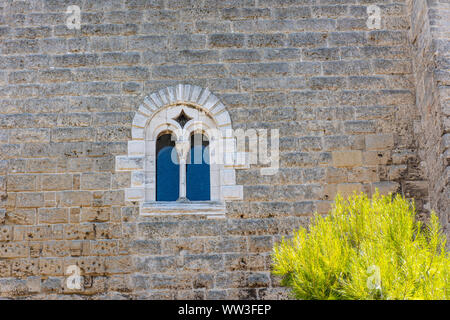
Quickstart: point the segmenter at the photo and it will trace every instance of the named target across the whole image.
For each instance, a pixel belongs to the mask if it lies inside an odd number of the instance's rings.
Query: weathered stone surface
[[[446,142],[446,126],[449,116],[448,108],[449,102],[449,82],[443,79],[448,72],[448,65],[443,65],[439,62],[448,59],[448,48],[450,41],[448,34],[448,26],[445,15],[437,13],[448,9],[448,4],[437,2],[424,2],[413,0],[408,0],[407,4],[411,14],[411,28],[409,36],[413,43],[413,53],[412,60],[416,77],[415,89],[416,95],[416,104],[420,118],[415,129],[415,134],[417,141],[418,154],[423,164],[426,178],[429,183],[421,182],[419,187],[416,183],[407,183],[413,188],[412,194],[421,189],[428,188],[419,192],[419,194],[427,194],[426,201],[430,201],[430,208],[438,212],[442,221],[449,221],[450,213],[450,199],[449,194],[450,182],[446,174],[449,169],[449,162],[440,160],[448,152],[449,146]],[[449,226],[448,222],[445,226],[448,235]]]
[[[360,151],[353,150],[351,151],[336,151],[332,152],[333,165],[337,167],[356,167],[362,165],[362,152]]]
[[[38,220],[40,224],[51,224],[68,223],[69,221],[69,209],[65,208],[39,208],[38,211]]]
[[[0,12],[0,248],[0,296],[8,298],[153,299],[284,299],[290,297],[277,278],[270,275],[270,254],[274,243],[300,226],[306,226],[313,212],[327,213],[336,194],[348,195],[354,192],[401,192],[414,199],[420,214],[436,209],[449,232],[450,130],[447,5],[444,1],[398,0],[382,6],[382,29],[367,29],[367,6],[378,1],[293,1],[271,0],[137,1],[133,0],[81,1],[81,31],[66,28],[66,1],[35,0],[31,1],[6,1]],[[145,148],[150,143],[145,127],[158,108],[189,101],[207,108],[223,127],[238,129],[279,129],[280,167],[273,175],[260,175],[261,164],[225,169],[215,192],[226,198],[226,214],[216,218],[195,212],[183,215],[140,215],[140,206],[155,187],[155,178],[148,173],[156,165]],[[80,291],[67,288],[68,266],[79,266],[83,279]]]

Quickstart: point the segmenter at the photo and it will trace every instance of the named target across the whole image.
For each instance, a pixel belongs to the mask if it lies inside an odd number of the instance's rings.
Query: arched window
[[[156,201],[176,201],[179,197],[180,173],[177,153],[175,149],[175,143],[172,139],[169,132],[158,137],[156,143]]]
[[[180,84],[155,92],[145,97],[139,106],[133,119],[131,132],[132,140],[128,141],[128,154],[116,156],[116,171],[131,171],[131,186],[125,189],[125,200],[139,203],[139,212],[144,215],[175,215],[180,214],[205,215],[217,217],[223,217],[226,212],[226,201],[243,200],[243,186],[236,184],[235,169],[246,168],[241,164],[234,161],[241,158],[235,150],[231,119],[224,105],[209,90],[186,84]],[[198,152],[202,155],[195,159]]]
[[[210,175],[209,142],[205,136],[201,134],[192,134],[191,137],[190,151],[188,155],[188,161],[186,165],[186,195],[188,200],[193,201],[208,201],[211,199],[210,190]]]

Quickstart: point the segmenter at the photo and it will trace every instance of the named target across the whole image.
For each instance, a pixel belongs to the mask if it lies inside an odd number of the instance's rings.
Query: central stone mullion
[[[179,164],[180,164],[179,168],[180,178],[179,195],[179,199],[176,201],[187,201],[186,194],[186,170],[187,158],[189,151],[190,145],[189,141],[183,140],[177,140],[176,143],[175,148],[176,148],[179,159]]]

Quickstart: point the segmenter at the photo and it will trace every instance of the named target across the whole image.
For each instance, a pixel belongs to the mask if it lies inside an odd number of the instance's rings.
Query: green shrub
[[[301,228],[289,239],[284,239],[273,248],[273,274],[283,277],[282,284],[291,288],[295,298],[304,299],[449,299],[449,281],[450,265],[449,253],[445,250],[446,238],[442,233],[438,218],[434,213],[426,226],[415,219],[415,206],[400,196],[381,196],[377,193],[370,199],[364,194],[351,196],[346,201],[337,195],[331,213],[324,217],[316,214],[308,230]]]

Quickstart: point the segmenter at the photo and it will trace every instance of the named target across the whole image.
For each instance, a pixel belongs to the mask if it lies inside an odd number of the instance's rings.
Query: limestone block
[[[174,87],[168,87],[167,90],[167,97],[169,104],[171,104],[177,101],[176,90],[176,88]]]
[[[43,252],[43,247],[44,247],[42,242],[30,242],[29,246],[30,248],[30,257],[33,258],[38,258],[41,256],[45,256],[41,253]],[[22,241],[24,239],[23,237]]]
[[[0,226],[0,242],[8,241],[12,240],[12,235],[13,237],[12,230],[12,226]]]
[[[213,115],[216,116],[220,113],[225,110],[225,107],[223,103],[220,102],[218,103],[210,110]]]
[[[139,170],[143,170],[144,168],[144,157],[142,156],[116,156],[116,171],[126,171]]]
[[[4,295],[6,294],[9,296],[16,296],[25,295],[29,293],[27,285],[26,280],[22,279],[12,278],[0,278],[0,293]]]
[[[221,33],[219,34],[212,34],[208,36],[208,42],[211,47],[217,48],[238,47],[243,47],[245,38],[243,34],[227,33]]]
[[[363,167],[358,167],[360,168],[354,168],[348,171],[348,182],[375,182],[379,180],[378,175],[378,171],[376,167],[367,168]]]
[[[395,193],[399,191],[400,185],[398,182],[384,181],[380,181],[382,182],[378,182],[372,183],[371,192],[374,193],[377,189],[381,195],[387,195],[390,193]]]
[[[81,186],[80,184],[81,189],[86,190],[101,190],[110,189],[111,185],[111,173],[107,172],[109,173],[82,173],[81,178]]]
[[[63,275],[63,260],[61,259],[49,258],[42,258],[40,259],[39,260],[39,271],[41,275],[56,276]]]
[[[223,256],[216,254],[208,255],[202,254],[197,255],[185,255],[183,269],[191,271],[202,272],[209,272],[214,271],[223,270]]]
[[[65,225],[64,232],[64,238],[67,240],[82,240],[95,239],[95,228],[93,224],[67,224],[69,225]]]
[[[236,183],[236,174],[234,169],[226,169],[221,171],[221,185],[235,185]]]
[[[358,150],[350,150],[346,151],[333,151],[332,153],[332,157],[333,165],[336,167],[354,167],[362,165],[362,152]]]
[[[25,239],[23,240],[32,240],[36,241],[41,240],[49,240],[53,239],[53,234],[52,227],[48,225],[39,225],[37,226],[27,226],[25,230]]]
[[[41,189],[46,191],[67,190],[72,190],[73,184],[73,176],[70,174],[46,174],[39,177],[40,185]]]
[[[210,95],[208,99],[204,104],[203,107],[207,110],[209,110],[213,108],[219,101],[217,97],[213,95]]]
[[[387,164],[390,158],[390,151],[365,151],[367,152],[363,152],[363,161],[364,165],[372,166],[377,165],[383,165]]]
[[[38,220],[40,224],[49,224],[68,223],[69,221],[69,209],[67,208],[39,208],[38,211]]]
[[[18,242],[13,242],[15,243],[0,243],[0,258],[24,258],[29,256],[29,248],[26,244]]]
[[[184,90],[185,88],[183,84],[179,84],[175,87],[176,93],[176,100],[179,101],[183,101],[184,99]]]
[[[66,279],[67,278],[57,277],[49,277],[45,279],[42,279],[41,284],[41,290],[40,292],[44,294],[50,294],[59,293],[61,292],[63,287],[63,283]]]
[[[44,193],[28,192],[26,193],[19,193],[17,194],[16,203],[17,207],[27,208],[34,207],[42,207],[45,205],[44,202]]]
[[[222,194],[224,199],[227,200],[239,200],[243,199],[243,186],[237,185],[233,185],[235,186],[222,186]]]
[[[249,237],[249,252],[256,252],[254,253],[261,252],[267,252],[271,250],[273,246],[273,237],[269,235],[265,235],[261,236],[253,236]]]
[[[146,125],[148,118],[148,117],[142,114],[138,113],[136,113],[133,119],[133,126],[140,128],[144,128]]]
[[[196,102],[198,101],[200,94],[202,90],[202,88],[197,86],[194,86],[192,90],[191,99],[191,101]]]
[[[19,225],[28,225],[35,224],[36,220],[36,209],[24,209],[16,208],[16,209],[9,211],[8,210],[5,214],[5,220],[9,223]]]
[[[145,189],[143,188],[129,188],[125,189],[125,200],[128,201],[143,201],[145,197]]]
[[[155,111],[157,110],[157,106],[154,103],[149,97],[145,97],[144,100],[144,104],[150,109],[148,110]]]
[[[121,256],[117,257],[107,257],[105,260],[105,268],[107,273],[110,274],[116,274],[132,272],[135,270],[135,267],[132,260],[129,256]],[[128,290],[133,290],[133,286],[128,286]]]
[[[158,93],[163,105],[167,105],[169,102],[168,97],[165,90],[160,90]]]
[[[403,182],[403,191],[405,192],[405,196],[407,197],[416,198],[420,199],[425,197],[429,195],[428,185],[427,181],[407,181]]]
[[[206,104],[205,103],[208,99],[211,94],[211,93],[207,87],[202,93],[197,102],[198,104],[202,105]]]
[[[4,209],[0,209],[0,225],[4,224],[6,219],[6,210]]]
[[[74,127],[70,128],[58,128],[52,129],[51,136],[52,142],[74,142],[89,141],[93,141],[95,136],[93,128]]]
[[[192,86],[188,84],[187,84],[185,85],[184,86],[182,100],[185,101],[189,101],[190,99],[191,94]]]
[[[216,120],[218,121],[218,125],[220,126],[225,125],[231,123],[231,119],[228,113],[229,112],[223,112],[216,116]]]
[[[85,207],[87,208],[82,208],[81,212],[80,221],[83,222],[102,222],[109,221],[112,209],[110,208],[112,207]]]
[[[337,191],[341,196],[345,198],[351,195],[355,192],[358,194],[363,191],[363,185],[360,183],[342,183],[337,185]]]
[[[57,193],[56,198],[57,196],[57,202],[63,207],[85,206],[89,206],[92,204],[93,200],[93,196],[91,192],[87,191],[65,191]]]
[[[9,277],[11,274],[11,265],[10,260],[0,260],[0,275],[3,277]]]
[[[39,260],[37,259],[17,259],[19,260],[14,260],[11,265],[11,270],[12,276],[21,278],[36,275],[38,275],[39,271]]]
[[[228,253],[224,255],[225,263],[225,269],[228,271],[245,271],[249,270],[254,271],[265,270],[265,261],[263,256],[258,254],[238,253]],[[218,274],[219,281],[216,280],[216,287],[223,287],[222,276]]]
[[[39,276],[34,276],[32,277],[28,277],[26,283],[27,289],[29,293],[39,293],[41,290],[41,277]]]
[[[138,111],[147,117],[151,117],[153,113],[153,112],[148,109],[143,105],[140,105]]]
[[[378,134],[374,135],[369,135],[365,136],[366,151],[367,150],[382,150],[391,149],[394,145],[394,139],[393,134]]]
[[[65,241],[58,240],[56,241],[46,241],[42,244],[42,248],[39,248],[39,254],[43,257],[62,257],[67,255],[69,251],[68,247],[70,243]],[[33,257],[33,254],[30,255]]]
[[[133,171],[131,177],[131,187],[143,187],[146,181],[145,180],[146,176],[145,171],[141,170],[142,171]],[[149,176],[150,178],[150,175]],[[149,182],[150,184],[150,181]]]
[[[389,166],[388,175],[389,180],[397,180],[401,178],[407,171],[407,165],[402,164],[400,165],[395,165]]]
[[[132,141],[128,141],[128,155],[131,156],[141,156],[145,155],[145,141],[141,140],[137,141],[133,140]]]
[[[118,241],[116,240],[97,240],[95,241],[91,241],[90,244],[90,253],[91,255],[100,256],[110,256],[117,255],[118,253]]]
[[[35,191],[36,189],[36,176],[34,175],[9,175],[7,176],[7,180],[8,190],[11,191]]]
[[[143,140],[144,138],[144,129],[142,128],[132,127],[132,133],[131,131],[132,137],[132,139]]]
[[[324,214],[329,213],[332,208],[332,202],[330,201],[318,201],[316,204],[317,212],[320,214]]]

